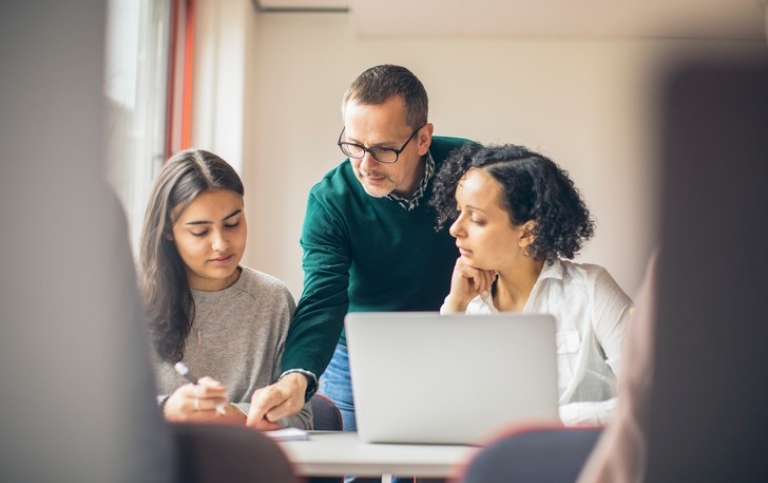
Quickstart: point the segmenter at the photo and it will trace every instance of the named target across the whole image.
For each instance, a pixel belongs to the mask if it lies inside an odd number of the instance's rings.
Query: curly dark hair
[[[455,195],[458,182],[470,168],[483,169],[501,184],[503,194],[500,203],[508,213],[512,224],[518,226],[532,219],[537,224],[534,230],[535,240],[528,248],[528,252],[534,259],[551,261],[558,257],[571,259],[594,234],[594,223],[584,202],[567,173],[547,157],[521,146],[511,144],[486,146],[476,143],[468,143],[452,152],[436,175],[432,197],[429,202],[437,211],[437,230],[458,217]]]

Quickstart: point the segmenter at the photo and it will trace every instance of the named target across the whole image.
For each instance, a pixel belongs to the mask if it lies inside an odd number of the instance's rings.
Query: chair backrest
[[[310,400],[313,416],[313,429],[325,431],[343,431],[343,420],[340,412],[336,405],[326,396],[321,394],[315,394]]]
[[[549,426],[513,426],[507,434],[500,434],[474,455],[465,468],[457,468],[457,472],[465,472],[457,476],[456,481],[463,483],[522,482],[530,481],[545,482],[572,482],[576,480],[583,465],[595,444],[602,430],[598,428],[564,428],[553,425]]]
[[[175,437],[178,460],[176,481],[180,483],[213,483],[217,482],[240,483],[264,482],[283,483],[296,483],[300,481],[292,465],[276,442],[258,431],[237,426],[231,426],[207,424],[170,424]]]

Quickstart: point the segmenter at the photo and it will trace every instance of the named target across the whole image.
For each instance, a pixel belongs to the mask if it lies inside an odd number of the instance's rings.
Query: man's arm
[[[255,392],[253,396],[247,424],[265,430],[270,423],[299,412],[317,387],[317,379],[324,371],[331,359],[343,327],[343,320],[349,306],[347,291],[349,282],[350,248],[346,227],[340,213],[324,204],[311,191],[309,199],[300,243],[303,249],[304,289],[288,333],[281,365],[283,373],[276,383]]]
[[[303,250],[304,289],[287,336],[281,367],[283,372],[299,369],[310,372],[318,377],[323,373],[331,359],[343,327],[343,321],[349,306],[348,296],[351,243],[347,235],[348,231],[341,214],[336,208],[320,202],[311,192],[308,202],[307,210],[300,242]]]

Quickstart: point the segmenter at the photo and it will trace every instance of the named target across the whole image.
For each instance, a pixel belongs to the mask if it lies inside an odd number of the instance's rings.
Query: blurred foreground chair
[[[292,465],[276,442],[260,432],[241,427],[209,424],[170,424],[175,441],[178,462],[177,479],[178,483],[215,483],[219,482],[236,483],[254,483],[258,482],[273,483],[297,483],[301,481],[296,474]]]
[[[514,431],[498,438],[477,454],[469,463],[460,481],[467,483],[516,483],[520,482],[553,483],[569,483],[575,481],[584,463],[602,432],[602,428],[558,428],[537,428]]]

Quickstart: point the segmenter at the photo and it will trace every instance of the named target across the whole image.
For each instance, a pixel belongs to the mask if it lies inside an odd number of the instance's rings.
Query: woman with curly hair
[[[441,309],[441,313],[493,313],[502,312],[551,313],[557,320],[557,352],[561,419],[567,425],[604,424],[615,408],[614,383],[619,361],[622,335],[633,303],[605,269],[596,265],[575,263],[571,260],[594,233],[594,224],[584,203],[566,172],[546,157],[517,145],[483,146],[475,143],[466,145],[453,153],[438,173],[431,203],[438,210],[438,226],[451,222],[450,231],[460,252],[452,276],[450,291]]]
[[[244,191],[240,178],[231,166],[215,154],[201,150],[186,150],[176,154],[164,165],[155,182],[146,213],[141,242],[140,281],[157,357],[156,370],[160,405],[168,421],[246,424],[252,396],[256,390],[275,382],[279,375],[279,362],[295,306],[292,296],[283,282],[273,277],[240,264],[246,246],[247,230],[243,199]],[[308,404],[299,413],[280,422],[287,425],[310,429],[311,411]],[[203,376],[196,385],[189,383],[174,370],[174,365],[182,361],[197,375]],[[270,429],[279,428],[278,423],[264,423]]]

